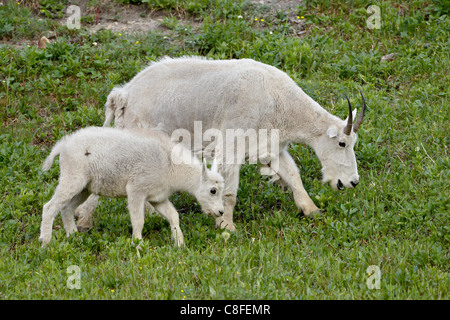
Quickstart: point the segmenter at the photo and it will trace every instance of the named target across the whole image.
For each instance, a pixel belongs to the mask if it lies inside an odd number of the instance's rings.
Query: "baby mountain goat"
[[[202,163],[188,152],[172,152],[174,146],[164,134],[148,129],[120,130],[122,129],[90,127],[78,131],[61,139],[54,147],[42,166],[44,171],[49,170],[56,156],[60,155],[60,172],[59,183],[51,200],[44,205],[40,239],[44,247],[50,242],[53,222],[57,213],[61,211],[64,227],[68,236],[77,230],[74,220],[74,210],[92,194],[109,197],[127,197],[134,238],[141,239],[144,220],[144,203],[148,201],[169,222],[176,245],[180,246],[184,244],[183,235],[179,225],[179,216],[173,205],[167,198],[176,191],[185,191],[194,195],[205,213],[217,217],[223,214],[222,196],[224,185],[223,177],[217,172],[217,165],[213,163],[211,170],[207,169],[206,162]],[[145,137],[140,134],[136,134],[135,130],[146,130]]]

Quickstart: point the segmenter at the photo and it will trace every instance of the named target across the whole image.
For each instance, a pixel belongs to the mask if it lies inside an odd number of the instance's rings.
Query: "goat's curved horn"
[[[353,131],[356,133],[360,126],[363,119],[366,107],[365,99],[361,90],[360,89],[360,93],[362,98],[363,105],[362,103],[362,109],[358,117],[355,122],[353,127]]]
[[[344,132],[346,135],[350,135],[352,128],[353,121],[352,116],[352,109],[350,101],[347,95],[345,94],[344,94],[348,102],[349,110],[349,114],[347,124],[345,128],[344,127]]]

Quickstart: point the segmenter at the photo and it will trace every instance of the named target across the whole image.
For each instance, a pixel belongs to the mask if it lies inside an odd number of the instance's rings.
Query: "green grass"
[[[0,135],[0,299],[449,299],[449,125],[449,33],[448,1],[387,1],[380,3],[382,29],[368,30],[365,22],[368,17],[366,1],[305,1],[296,8],[307,32],[300,36],[292,33],[294,26],[283,12],[273,13],[267,8],[240,1],[114,1],[119,5],[133,3],[149,10],[164,10],[169,35],[150,30],[146,35],[120,35],[104,30],[90,35],[85,22],[80,30],[70,30],[52,20],[65,16],[63,1],[34,1],[27,4],[8,0],[0,9],[0,117],[2,124]],[[147,216],[139,254],[131,238],[131,225],[124,199],[103,199],[94,216],[94,226],[89,232],[66,238],[60,216],[55,220],[53,239],[47,250],[40,248],[38,241],[42,207],[52,196],[59,172],[57,164],[46,174],[40,168],[52,145],[64,135],[82,127],[103,124],[105,99],[114,86],[128,81],[151,61],[163,56],[201,55],[220,59],[249,57],[275,66],[285,71],[314,99],[332,113],[345,118],[347,108],[341,94],[347,93],[355,106],[359,104],[358,90],[362,88],[369,106],[355,149],[361,178],[359,188],[338,192],[320,183],[320,163],[310,148],[295,144],[289,149],[300,169],[305,188],[324,214],[313,220],[301,218],[293,201],[291,192],[260,177],[256,166],[243,166],[235,214],[236,232],[227,239],[214,226],[214,221],[204,216],[191,196],[182,193],[171,197],[179,211],[186,247],[179,250],[172,245],[168,223],[158,216]],[[381,272],[380,289],[369,289],[366,284],[369,265],[379,266]],[[81,289],[69,289],[67,267],[78,265],[81,271]],[[27,45],[49,31],[56,35],[45,50]],[[382,55],[398,52],[396,61],[380,62]],[[198,22],[197,26],[180,24],[178,20],[187,16]],[[98,6],[100,1],[89,1],[88,6]]]

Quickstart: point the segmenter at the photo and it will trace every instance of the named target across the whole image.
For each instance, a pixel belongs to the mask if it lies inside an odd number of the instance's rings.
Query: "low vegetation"
[[[449,207],[449,48],[450,22],[447,1],[386,1],[379,4],[381,29],[368,29],[367,1],[304,0],[290,13],[258,2],[221,0],[85,1],[87,12],[82,16],[80,29],[69,29],[64,23],[68,1],[34,0],[30,1],[4,1],[0,8],[0,177],[0,299],[449,299],[449,244],[450,240]],[[283,69],[314,99],[330,112],[345,118],[348,110],[342,93],[347,93],[356,107],[360,102],[358,92],[362,89],[369,107],[355,147],[361,183],[356,188],[338,192],[320,183],[320,164],[311,148],[292,144],[290,151],[300,169],[306,190],[324,213],[313,220],[303,218],[296,209],[290,191],[261,177],[256,165],[243,165],[235,214],[236,232],[231,234],[215,229],[213,219],[205,217],[192,197],[184,193],[173,195],[171,200],[179,211],[186,247],[181,250],[172,245],[169,223],[157,215],[147,216],[139,251],[131,238],[131,224],[124,199],[103,199],[95,212],[93,229],[66,238],[60,216],[55,220],[52,244],[44,250],[38,243],[42,207],[51,197],[57,184],[59,166],[45,173],[40,168],[51,147],[59,138],[82,127],[103,124],[105,99],[113,87],[126,82],[149,63],[163,56],[199,55],[218,59],[251,58]],[[135,34],[104,30],[93,33],[89,29],[95,22],[97,9],[106,6],[138,10],[143,18],[161,14],[163,28]],[[68,267],[79,266],[80,289],[70,289]],[[374,274],[366,272],[370,265],[379,268],[379,289],[370,286]],[[42,49],[35,44],[44,35],[51,41]],[[390,53],[392,59],[381,59]]]

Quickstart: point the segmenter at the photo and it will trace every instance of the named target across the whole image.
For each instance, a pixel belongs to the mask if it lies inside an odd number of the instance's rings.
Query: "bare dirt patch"
[[[88,0],[71,0],[72,4],[80,6],[82,15],[94,17],[94,21],[87,26],[90,31],[94,33],[102,29],[110,30],[114,32],[133,33],[146,33],[150,30],[158,30],[164,33],[169,33],[169,29],[165,27],[163,22],[165,17],[176,16],[178,23],[182,25],[189,24],[195,28],[201,25],[199,21],[181,12],[170,13],[166,12],[150,10],[146,6],[140,5],[121,5],[113,1],[108,0],[104,0],[94,7],[87,7]],[[286,12],[289,23],[293,25],[296,33],[301,34],[304,29],[303,23],[298,18],[297,9],[301,1],[297,0],[250,0],[252,6],[268,15],[275,15],[279,12]]]
[[[269,8],[272,13],[281,12],[286,12],[289,16],[290,17],[296,17],[297,13],[296,11],[298,6],[300,5],[302,1],[296,0],[250,0],[250,2],[256,5],[265,6]]]
[[[106,0],[102,1],[97,5],[92,7],[87,6],[87,0],[71,0],[72,4],[80,6],[82,16],[89,16],[93,21],[85,26],[93,33],[103,29],[118,32],[130,34],[143,34],[147,33],[151,30],[158,30],[164,33],[170,30],[163,25],[164,18],[172,16],[172,14],[160,11],[150,10],[146,5],[121,5],[115,2]],[[191,18],[187,17],[176,17],[181,25],[189,23],[194,26],[199,23]],[[60,23],[66,23],[65,18]]]
[[[287,15],[287,20],[292,27],[292,32],[296,35],[301,35],[306,32],[304,22],[300,18],[299,14],[298,9],[302,1],[296,0],[250,0],[253,6],[256,6],[258,11],[262,11],[266,15],[276,16],[277,14],[282,12]]]
[[[165,26],[164,19],[169,17],[175,17],[179,25],[189,25],[193,27],[194,33],[201,25],[202,17],[194,17],[182,11],[173,10],[172,12],[152,10],[147,5],[123,5],[111,0],[100,0],[93,5],[89,4],[89,0],[71,0],[68,5],[76,5],[80,7],[82,20],[81,25],[92,33],[96,33],[100,30],[110,30],[115,33],[132,34],[139,34],[144,35],[151,31],[158,31],[168,36],[172,33],[171,29]],[[251,15],[257,13],[266,18],[270,16],[274,17],[278,13],[283,12],[292,28],[291,31],[294,35],[300,36],[306,32],[303,21],[298,16],[298,7],[302,2],[298,0],[250,0],[250,4],[246,9],[246,14]],[[11,39],[7,41],[1,41],[0,44],[4,43],[15,47],[38,46],[39,40],[44,36],[52,42],[57,36],[54,31],[48,30],[42,34],[39,38],[33,40],[21,39]],[[62,25],[66,25],[68,20],[68,15],[56,21]],[[34,4],[30,4],[30,8],[37,10],[38,6],[37,1]]]

